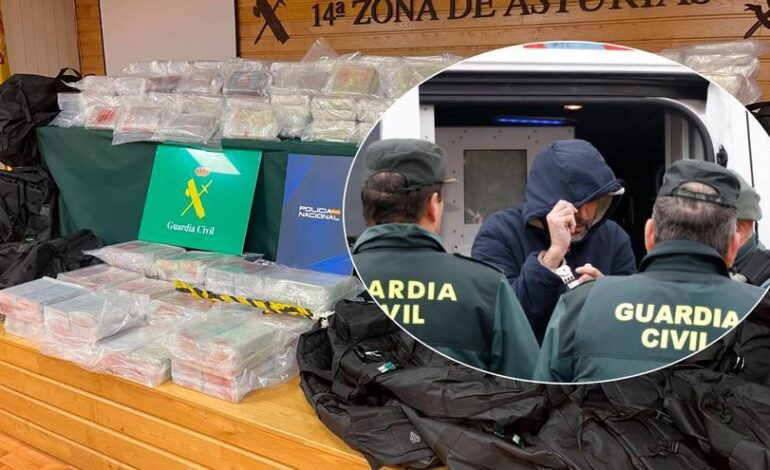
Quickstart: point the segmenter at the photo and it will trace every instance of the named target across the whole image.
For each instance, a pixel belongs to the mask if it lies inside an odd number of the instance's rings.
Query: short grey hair
[[[704,201],[673,196],[664,196],[657,199],[654,205],[652,218],[655,226],[655,242],[659,243],[670,240],[686,240],[701,243],[711,247],[724,256],[729,248],[731,238],[736,231],[737,213],[735,209]],[[712,194],[718,193],[715,189],[702,183],[694,182],[681,184],[681,188],[695,193]]]

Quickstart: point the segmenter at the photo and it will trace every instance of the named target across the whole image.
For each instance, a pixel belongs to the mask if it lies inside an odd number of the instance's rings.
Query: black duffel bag
[[[104,244],[89,230],[81,230],[69,236],[46,241],[34,241],[11,243],[0,245],[0,289],[30,281],[45,276],[56,277],[57,274],[98,263],[96,259],[83,253],[83,251],[99,248]]]
[[[80,73],[72,69],[63,69],[55,78],[24,74],[15,74],[0,85],[0,162],[13,166],[22,166],[35,164],[39,159],[37,141],[35,131],[37,127],[46,125],[55,118],[59,111],[57,93],[78,91],[66,84],[81,80]]]
[[[0,171],[0,243],[20,242],[33,240],[42,241],[51,239],[53,235],[55,204],[58,191],[56,186],[47,170],[41,167],[21,167],[8,171]]]

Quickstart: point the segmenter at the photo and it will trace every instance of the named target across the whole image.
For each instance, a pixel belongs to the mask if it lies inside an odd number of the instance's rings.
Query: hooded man
[[[494,214],[484,222],[474,242],[472,253],[473,258],[495,265],[504,271],[528,317],[538,341],[542,341],[545,330],[559,296],[571,287],[606,274],[622,275],[636,273],[636,262],[628,236],[619,225],[606,219],[617,205],[624,190],[622,182],[616,178],[597,149],[584,140],[554,141],[537,155],[528,176],[525,202],[521,208],[504,210]]]
[[[444,210],[442,186],[450,181],[445,178],[445,151],[431,142],[413,139],[390,139],[373,143],[364,154],[368,176],[361,193],[366,223],[370,226],[359,238],[352,251],[353,262],[361,278],[367,285],[370,294],[390,317],[416,338],[454,359],[484,370],[523,379],[530,379],[539,352],[539,348],[526,316],[502,272],[482,262],[447,253],[438,235]]]

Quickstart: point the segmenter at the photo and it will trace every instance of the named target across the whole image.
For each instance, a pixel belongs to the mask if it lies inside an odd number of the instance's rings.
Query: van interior
[[[644,256],[643,229],[652,207],[665,167],[680,158],[715,159],[706,128],[692,114],[693,103],[705,103],[708,82],[694,74],[683,77],[636,77],[589,74],[583,76],[518,74],[471,75],[464,73],[443,72],[419,87],[421,112],[432,115],[434,142],[446,150],[448,172],[460,182],[446,187],[446,213],[441,235],[448,250],[469,255],[473,239],[484,218],[499,210],[520,205],[524,197],[527,172],[536,153],[555,139],[576,138],[589,141],[601,152],[617,177],[625,181],[626,191],[621,204],[611,217],[629,233],[638,262]],[[346,201],[346,223],[349,238],[357,236],[363,228],[355,213],[360,207],[359,197],[362,162],[356,161]],[[375,130],[369,140],[377,140]],[[644,86],[633,86],[640,81]]]

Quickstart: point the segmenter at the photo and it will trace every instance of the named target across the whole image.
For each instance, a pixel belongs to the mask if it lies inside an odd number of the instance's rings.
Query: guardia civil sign
[[[141,240],[164,243],[191,248],[233,254],[242,254],[262,154],[261,151],[230,149],[214,151],[166,145],[158,145],[143,214],[139,236]]]

